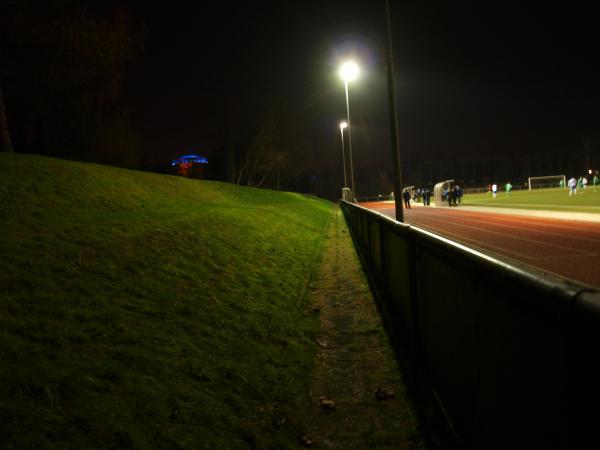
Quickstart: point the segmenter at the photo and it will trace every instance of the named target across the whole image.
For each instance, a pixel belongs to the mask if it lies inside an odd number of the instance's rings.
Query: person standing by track
[[[404,202],[405,208],[409,209],[411,208],[410,203],[410,198],[411,196],[409,191],[408,190],[404,190],[402,193],[402,195]]]
[[[458,185],[455,186],[456,190],[456,206],[460,205],[462,201],[463,193],[463,192],[462,188]]]
[[[428,187],[426,187],[422,189],[423,195],[423,205],[425,206],[429,206],[430,204],[430,191]]]

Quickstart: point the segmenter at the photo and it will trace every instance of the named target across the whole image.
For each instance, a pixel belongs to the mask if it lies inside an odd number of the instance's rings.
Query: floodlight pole
[[[342,146],[342,154],[343,168],[344,184],[344,188],[347,188],[347,180],[346,171],[345,154],[344,139],[344,135],[343,131],[344,127],[340,125],[341,140]]]
[[[387,76],[391,139],[394,176],[394,192],[396,219],[399,222],[404,222],[402,188],[401,168],[398,136],[397,115],[394,84],[394,64],[392,46],[392,41],[390,9],[389,0],[385,0],[386,8],[387,36]]]
[[[348,80],[345,77],[344,81],[346,98],[347,116],[348,141],[349,151],[350,172],[351,182],[351,187],[353,195],[356,199],[356,193],[354,184],[353,161],[352,153],[351,134],[351,126],[349,108]]]

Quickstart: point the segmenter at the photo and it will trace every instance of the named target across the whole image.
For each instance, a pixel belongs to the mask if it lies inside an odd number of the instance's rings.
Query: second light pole
[[[349,110],[348,82],[354,80],[358,75],[358,66],[353,61],[348,61],[343,64],[340,69],[340,75],[344,82],[345,88],[346,101],[347,117],[348,139],[351,183],[352,194],[356,197],[354,182],[352,150],[351,137],[351,124]]]
[[[341,135],[342,151],[343,170],[344,184],[343,188],[347,188],[346,166],[345,159],[344,135],[344,134],[343,130],[348,127],[348,126],[347,122],[340,122],[339,126]]]

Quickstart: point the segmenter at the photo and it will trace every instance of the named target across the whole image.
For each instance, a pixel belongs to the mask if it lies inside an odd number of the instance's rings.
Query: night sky
[[[248,2],[242,6],[169,3],[168,8],[131,3],[130,12],[147,22],[144,50],[131,68],[125,92],[143,136],[148,159],[163,160],[190,151],[214,155],[222,150],[233,129],[238,135],[251,134],[258,116],[276,98],[290,110],[290,127],[317,152],[320,166],[339,166],[341,147],[337,122],[345,116],[344,89],[336,70],[345,56],[353,56],[362,67],[361,77],[350,86],[354,160],[357,170],[375,170],[391,166],[385,74],[385,2],[343,1],[295,3]],[[587,135],[593,143],[600,139],[600,92],[597,67],[599,36],[597,18],[589,8],[570,3],[542,8],[498,6],[427,6],[427,2],[392,2],[400,143],[403,162],[441,158],[475,158],[492,153],[503,159],[525,154],[537,157],[573,152]]]

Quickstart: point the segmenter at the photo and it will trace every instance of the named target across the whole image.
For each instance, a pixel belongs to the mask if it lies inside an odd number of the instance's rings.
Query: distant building
[[[181,156],[171,161],[170,165],[174,168],[176,175],[194,178],[202,178],[204,168],[208,162],[207,158],[196,154],[190,154]]]

